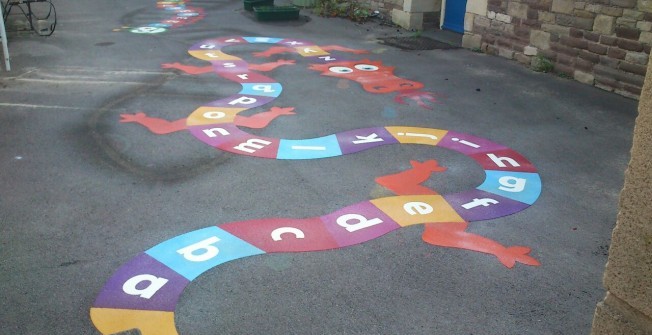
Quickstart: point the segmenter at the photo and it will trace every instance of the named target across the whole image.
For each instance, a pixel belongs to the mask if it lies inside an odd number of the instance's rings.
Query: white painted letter
[[[220,134],[226,136],[231,134],[226,130],[222,128],[213,128],[209,129],[204,129],[203,131],[207,136],[213,138],[218,136],[214,133],[217,132]]]
[[[352,141],[352,143],[356,144],[369,143],[376,142],[380,142],[384,141],[383,139],[378,137],[377,133],[373,133],[367,136],[360,136],[356,135],[357,140]]]
[[[344,228],[350,232],[354,232],[361,229],[367,228],[371,226],[379,224],[383,222],[380,218],[374,218],[370,220],[361,215],[357,214],[347,214],[342,216],[341,216],[336,220],[337,224]],[[354,223],[350,225],[349,221],[357,221]]]
[[[223,118],[227,115],[223,112],[217,111],[208,111],[210,112],[205,112],[203,115],[203,117],[210,119],[218,119]]]
[[[124,283],[122,288],[124,292],[130,295],[139,296],[146,299],[149,299],[160,289],[168,282],[168,279],[156,277],[156,276],[148,274],[142,274],[131,278]],[[140,289],[137,288],[138,285],[145,281],[151,282],[147,287]]]
[[[246,142],[242,143],[235,147],[234,148],[234,149],[250,153],[254,153],[255,151],[263,148],[263,147],[272,143],[268,141],[260,139],[250,139]]]
[[[257,101],[255,98],[245,97],[247,96],[242,96],[237,99],[230,102],[228,103],[231,105],[235,105],[239,103],[244,104],[251,104],[256,102]]]
[[[487,154],[487,155],[497,166],[502,167],[508,167],[502,162],[506,162],[508,163],[514,167],[518,167],[521,165],[513,159],[509,157],[497,157],[496,155],[492,154]]]
[[[305,238],[305,234],[300,230],[296,228],[292,227],[283,227],[275,229],[273,232],[272,230],[271,236],[274,241],[278,241],[282,240],[282,239],[281,235],[287,233],[295,235],[295,238],[300,239],[301,239]]]
[[[524,190],[526,183],[526,179],[509,176],[504,176],[499,179],[499,183],[503,186],[499,186],[499,189],[504,191],[511,192],[520,192]]]
[[[419,214],[424,215],[429,214],[433,212],[433,207],[426,203],[420,202],[408,202],[410,203],[406,203],[403,207],[406,212],[411,215],[414,215]]]
[[[219,242],[221,240],[217,237],[213,236],[209,238],[178,250],[177,249],[177,253],[182,255],[186,260],[194,262],[201,262],[206,261],[218,255],[219,249],[211,244]],[[195,252],[201,250],[201,252],[196,254]]]

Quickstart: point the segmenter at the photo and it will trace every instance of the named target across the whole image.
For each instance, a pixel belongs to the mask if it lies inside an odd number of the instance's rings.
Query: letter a
[[[131,278],[124,283],[122,288],[125,293],[130,295],[139,296],[146,299],[149,299],[160,289],[168,282],[168,279],[157,277],[153,275],[147,274],[142,274]],[[141,283],[147,281],[150,283],[147,287],[141,288],[137,288]]]

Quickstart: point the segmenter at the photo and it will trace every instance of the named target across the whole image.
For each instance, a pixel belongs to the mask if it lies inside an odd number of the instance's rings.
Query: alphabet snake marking
[[[381,94],[397,92],[396,102],[405,104],[405,99],[414,100],[420,107],[429,108],[425,101],[436,101],[431,94],[419,91],[423,84],[394,76],[393,69],[379,62],[342,60],[327,51],[332,50],[359,54],[365,51],[333,46],[320,47],[309,41],[266,37],[227,37],[201,41],[188,50],[192,56],[212,63],[207,67],[195,67],[178,64],[163,64],[163,68],[175,68],[191,74],[213,73],[241,84],[242,89],[238,94],[201,105],[185,119],[171,121],[150,117],[143,113],[123,114],[120,122],[135,122],[158,134],[186,130],[201,141],[215,148],[237,154],[272,159],[316,159],[351,154],[388,144],[417,144],[441,147],[466,155],[477,162],[485,171],[485,180],[474,189],[443,195],[421,185],[431,174],[446,171],[436,160],[411,161],[412,169],[377,178],[376,182],[398,195],[355,203],[329,214],[305,219],[285,218],[271,218],[226,223],[189,232],[167,240],[143,252],[121,266],[102,288],[90,311],[92,322],[101,333],[108,334],[137,328],[145,335],[178,334],[174,322],[175,307],[184,288],[201,274],[220,264],[240,258],[268,253],[318,251],[341,248],[369,241],[399,228],[419,224],[426,224],[423,240],[433,245],[466,249],[494,255],[505,266],[511,268],[517,262],[538,267],[539,262],[529,255],[530,248],[521,246],[506,247],[495,241],[465,231],[470,222],[498,218],[524,210],[536,201],[541,191],[541,181],[536,169],[527,159],[512,149],[482,138],[449,130],[401,126],[376,127],[352,130],[317,138],[294,140],[256,136],[243,131],[240,127],[263,128],[278,116],[294,114],[294,108],[273,107],[268,111],[246,117],[237,114],[270,103],[281,94],[282,84],[259,73],[295,63],[289,59],[260,65],[250,64],[238,57],[224,53],[222,49],[229,46],[250,43],[277,44],[265,52],[254,53],[258,58],[291,51],[311,60],[310,68],[328,76],[354,80],[368,92]]]

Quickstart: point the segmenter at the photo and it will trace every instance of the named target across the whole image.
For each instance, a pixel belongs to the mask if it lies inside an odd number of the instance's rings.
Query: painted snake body
[[[203,41],[191,47],[189,53],[193,56],[211,63],[211,68],[196,68],[170,64],[165,65],[196,74],[211,72],[242,85],[242,90],[236,95],[204,104],[182,121],[166,122],[139,114],[123,116],[122,122],[137,122],[160,134],[186,129],[202,142],[219,149],[237,154],[274,159],[315,159],[350,154],[388,144],[421,144],[446,148],[468,156],[484,168],[486,179],[474,189],[453,194],[441,195],[420,185],[431,173],[446,170],[434,161],[412,162],[413,169],[389,176],[380,177],[376,180],[399,195],[356,203],[326,215],[302,219],[273,218],[228,223],[196,230],[170,239],[153,247],[138,255],[119,268],[103,287],[91,309],[92,322],[104,335],[139,327],[142,334],[177,334],[174,322],[174,310],[183,289],[200,274],[230,260],[267,253],[328,250],[363,243],[399,228],[416,224],[428,224],[423,237],[426,242],[436,245],[468,249],[494,255],[508,268],[519,262],[530,265],[539,265],[538,261],[528,255],[530,248],[520,246],[506,247],[492,240],[465,231],[469,222],[492,219],[524,210],[537,200],[541,190],[541,182],[534,166],[525,158],[513,150],[485,139],[448,130],[414,127],[395,126],[358,129],[312,139],[292,140],[256,136],[241,130],[239,126],[259,127],[267,125],[254,117],[244,118],[237,113],[270,103],[281,94],[282,84],[257,72],[294,62],[282,61],[267,66],[254,66],[235,56],[224,53],[222,49],[228,46],[249,43],[276,44],[258,57],[287,52],[295,52],[311,60],[312,68],[326,75],[344,78],[351,76],[371,93],[399,92],[398,103],[403,98],[424,97],[418,90],[424,85],[393,76],[392,69],[367,60],[360,62],[340,60],[326,49],[359,53],[355,50],[338,47],[323,48],[302,40],[260,37],[229,37]],[[273,116],[292,113],[292,109],[274,107],[267,113]]]

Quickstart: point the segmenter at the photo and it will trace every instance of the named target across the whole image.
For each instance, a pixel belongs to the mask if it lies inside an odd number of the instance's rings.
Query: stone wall
[[[606,298],[596,308],[593,325],[592,335],[647,335],[652,334],[652,201],[652,161],[649,156],[652,151],[652,69],[646,78],[639,105],[639,114],[636,121],[630,162],[625,177],[624,187],[621,193],[616,227],[613,232],[608,261],[604,277],[604,284],[608,292]]]
[[[633,98],[638,98],[642,89],[652,42],[652,0],[589,0],[585,1],[563,0],[468,0],[463,45],[468,48],[478,48],[489,54],[499,55],[529,65],[535,57],[545,57],[553,63],[555,72],[571,77],[578,81]]]

